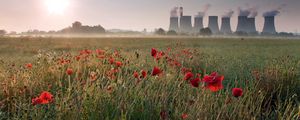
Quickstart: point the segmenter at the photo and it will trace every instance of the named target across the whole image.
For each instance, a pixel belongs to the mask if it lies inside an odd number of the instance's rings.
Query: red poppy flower
[[[117,67],[121,67],[123,65],[122,62],[118,61],[116,61],[115,64]]]
[[[137,78],[138,80],[139,76],[139,73],[135,71],[133,74],[134,78]]]
[[[162,73],[162,69],[161,71],[160,68],[156,67],[154,67],[152,71],[152,76],[154,76],[158,75]]]
[[[187,119],[188,118],[188,114],[185,113],[181,115],[182,120],[183,119]]]
[[[32,100],[32,105],[37,105],[42,103],[42,99],[41,99],[38,97],[34,98]]]
[[[146,78],[147,74],[148,73],[144,70],[141,71],[142,77],[142,78]]]
[[[78,62],[79,61],[81,57],[80,56],[76,56],[75,58]]]
[[[184,77],[184,80],[191,80],[189,79],[193,78],[194,74],[193,76],[193,73],[189,72],[187,72]]]
[[[102,59],[106,58],[105,57],[105,55],[97,55],[97,58]]]
[[[156,60],[160,60],[165,54],[165,53],[161,51],[159,52],[154,56],[156,59]]]
[[[101,55],[102,55],[106,52],[105,51],[100,49],[96,49],[96,54]]]
[[[163,110],[163,111],[160,112],[160,116],[162,120],[166,120],[167,118],[167,112]]]
[[[187,74],[185,73],[190,72],[193,70],[190,68],[182,68],[181,71],[183,74]]]
[[[110,57],[109,62],[111,64],[115,63],[114,62],[114,58]]]
[[[29,64],[26,64],[26,67],[29,69],[31,69],[33,65],[31,63],[27,63]]]
[[[72,75],[73,73],[73,69],[69,68],[66,70],[66,74],[68,75]]]
[[[243,90],[240,88],[233,88],[232,91],[232,95],[235,97],[239,97],[243,95]]]
[[[209,75],[204,76],[203,80],[206,84],[206,88],[207,88],[214,92],[218,91],[223,88],[223,86],[222,81],[224,80],[224,76],[220,76],[215,72],[214,72]]]
[[[44,93],[43,91],[39,97],[42,101],[41,105],[42,104],[48,104],[48,103],[53,101],[53,95],[50,93],[46,91],[44,91]]]
[[[120,57],[120,54],[118,50],[116,50],[115,49],[114,54],[116,57]]]
[[[80,55],[84,55],[84,54],[88,55],[92,53],[92,50],[85,49],[85,50],[80,51]]]
[[[152,48],[151,51],[151,56],[155,57],[156,56],[158,51],[154,48]]]
[[[191,80],[190,83],[193,87],[199,87],[200,79],[201,78],[195,78]]]
[[[178,67],[181,67],[181,65],[178,61],[174,61],[174,65]]]
[[[42,104],[47,104],[51,102],[53,102],[53,95],[50,93],[46,91],[43,92],[39,95],[41,96],[32,99],[32,103],[33,105]]]

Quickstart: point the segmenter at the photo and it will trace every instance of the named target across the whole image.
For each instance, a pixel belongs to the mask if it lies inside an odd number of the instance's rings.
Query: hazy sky
[[[207,15],[216,15],[220,16],[229,9],[233,9],[236,13],[238,7],[254,6],[258,7],[257,26],[258,31],[261,31],[263,24],[263,20],[262,13],[266,11],[274,9],[283,4],[287,5],[282,10],[282,12],[276,18],[276,25],[277,31],[281,31],[296,32],[296,30],[300,30],[300,0],[68,0],[69,4],[65,9],[62,14],[51,14],[46,4],[45,0],[0,0],[0,29],[5,29],[9,31],[26,31],[30,29],[49,30],[58,30],[70,26],[72,22],[79,21],[86,25],[101,25],[107,29],[118,28],[123,29],[142,30],[146,28],[149,30],[160,27],[167,29],[169,25],[170,10],[175,6],[184,6],[184,15],[195,15],[197,12],[202,10],[205,4],[211,4],[211,7],[208,11]],[[235,13],[232,18],[231,24],[234,31],[236,28],[237,14]],[[204,22],[204,26],[207,26],[207,16]]]

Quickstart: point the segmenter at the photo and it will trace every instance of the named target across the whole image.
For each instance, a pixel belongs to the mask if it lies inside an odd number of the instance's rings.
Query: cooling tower
[[[218,33],[219,32],[218,17],[219,16],[209,16],[209,20],[208,27],[211,29],[212,33]]]
[[[191,33],[192,31],[192,29],[191,16],[181,16],[180,19],[180,32],[183,33]]]
[[[266,33],[275,34],[276,32],[275,28],[275,24],[274,21],[275,23],[274,16],[265,16],[265,21],[262,33]]]
[[[223,34],[228,34],[232,33],[230,22],[230,18],[228,17],[224,17],[223,16],[222,21],[220,32],[225,33]]]
[[[174,31],[178,32],[179,28],[179,20],[178,22],[179,18],[177,17],[170,17],[170,22],[169,31],[173,30]]]
[[[238,23],[237,27],[236,32],[248,32],[248,25],[249,27],[248,22],[248,17],[246,16],[238,16]]]
[[[203,26],[203,17],[195,17],[194,20],[194,33],[199,33],[200,31],[201,28],[202,30]]]
[[[248,28],[248,33],[256,33],[257,31],[256,32],[255,18],[248,18],[248,25],[247,30]]]

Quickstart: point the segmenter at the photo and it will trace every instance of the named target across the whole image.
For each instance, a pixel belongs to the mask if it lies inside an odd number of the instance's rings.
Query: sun
[[[47,7],[50,14],[52,14],[63,15],[64,13],[64,12],[68,6],[69,4],[69,0],[45,0],[45,4]]]

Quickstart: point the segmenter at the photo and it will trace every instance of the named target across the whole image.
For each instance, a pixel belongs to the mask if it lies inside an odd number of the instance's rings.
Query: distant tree
[[[166,33],[164,29],[160,28],[154,32],[156,33],[154,34],[161,35],[166,35]]]
[[[204,28],[200,29],[200,35],[209,35],[207,36],[212,35],[212,33],[211,29],[207,27],[208,28]]]
[[[287,37],[291,37],[295,35],[292,33],[285,32],[281,32],[277,34],[280,36]]]
[[[0,30],[0,36],[2,36],[6,34],[7,32],[4,30]]]
[[[82,25],[82,23],[78,21],[74,21],[76,22],[72,23],[72,28],[77,29],[79,29]]]
[[[51,34],[55,34],[57,32],[53,30],[51,30],[46,33]]]
[[[275,36],[279,33],[273,33],[265,32],[261,32],[261,35],[264,36]]]
[[[83,34],[90,33],[95,34],[95,33],[99,34],[97,33],[105,33],[105,30],[101,25],[93,26],[82,25],[82,23],[81,23],[77,21],[73,23],[72,26],[73,27],[68,27],[58,32],[63,33],[81,33],[79,34],[85,33]]]
[[[167,32],[167,35],[177,35],[177,32],[173,30],[171,30]]]

